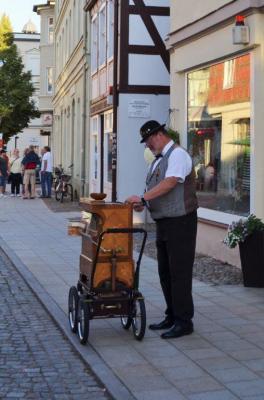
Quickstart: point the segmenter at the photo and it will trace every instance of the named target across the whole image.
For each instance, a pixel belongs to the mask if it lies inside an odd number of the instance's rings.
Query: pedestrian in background
[[[44,150],[44,153],[42,157],[41,168],[41,183],[42,193],[41,197],[44,198],[51,198],[52,179],[53,163],[53,159],[50,148],[49,146],[45,146],[43,150]]]
[[[6,184],[8,176],[8,162],[5,156],[5,150],[1,149],[3,150],[0,150],[0,198],[3,198],[4,196]]]
[[[24,168],[24,177],[25,193],[23,199],[30,199],[28,198],[34,199],[35,197],[36,174],[36,169],[37,165],[39,162],[39,158],[37,154],[35,153],[34,146],[30,145],[28,153],[23,157],[22,164]],[[31,185],[31,196],[29,193],[29,185]]]
[[[13,151],[13,155],[10,160],[10,173],[9,178],[11,185],[11,197],[15,196],[20,197],[20,186],[22,182],[22,159],[19,155],[19,151],[20,150],[16,149]]]

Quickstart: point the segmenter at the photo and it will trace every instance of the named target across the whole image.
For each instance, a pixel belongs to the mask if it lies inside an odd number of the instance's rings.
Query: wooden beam
[[[134,0],[135,5],[138,7],[139,13],[148,31],[148,32],[152,39],[155,45],[159,51],[160,56],[161,56],[166,67],[169,73],[170,71],[170,59],[169,52],[168,52],[162,39],[153,20],[150,15],[146,12],[147,7],[145,5],[143,0]]]
[[[168,7],[164,7],[148,6],[144,6],[144,12],[148,14],[148,15],[159,16],[170,16],[170,8]],[[142,10],[142,7],[135,5],[130,5],[129,8],[129,14],[141,14]]]

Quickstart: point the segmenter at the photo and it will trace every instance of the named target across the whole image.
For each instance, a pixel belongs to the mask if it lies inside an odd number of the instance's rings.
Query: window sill
[[[198,217],[200,222],[202,222],[217,226],[221,226],[221,227],[225,228],[233,222],[246,217],[233,214],[231,214],[219,211],[212,210],[204,208],[199,208],[198,211]]]

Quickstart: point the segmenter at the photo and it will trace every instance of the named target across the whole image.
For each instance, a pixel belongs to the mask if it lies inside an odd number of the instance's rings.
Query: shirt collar
[[[161,153],[163,157],[164,156],[174,143],[173,140],[170,140],[165,146],[162,151]]]

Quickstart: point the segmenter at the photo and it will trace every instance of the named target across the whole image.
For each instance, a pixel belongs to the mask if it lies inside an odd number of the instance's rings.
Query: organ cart
[[[132,206],[129,204],[104,202],[105,194],[91,194],[91,198],[87,199],[83,198],[80,203],[84,211],[81,225],[72,222],[69,228],[70,234],[82,234],[82,248],[80,258],[80,264],[79,279],[76,286],[70,287],[68,302],[68,314],[71,332],[77,332],[81,343],[84,344],[88,341],[90,320],[97,318],[120,318],[122,327],[127,330],[132,326],[134,335],[137,340],[142,340],[145,334],[146,322],[146,315],[144,299],[138,289],[140,265],[145,245],[147,234],[144,229],[133,229],[132,212]],[[143,234],[142,244],[137,263],[133,259],[133,235],[137,233]]]

